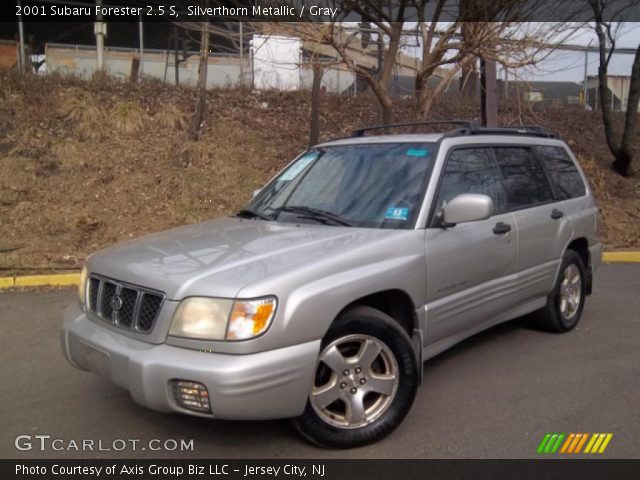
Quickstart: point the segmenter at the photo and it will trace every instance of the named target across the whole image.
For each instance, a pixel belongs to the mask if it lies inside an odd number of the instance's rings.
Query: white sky
[[[557,51],[535,67],[523,68],[514,73],[522,79],[533,81],[537,80],[546,81],[569,81],[582,82],[584,78],[585,52]],[[637,48],[640,43],[640,23],[628,23],[621,25],[617,41],[617,47]],[[612,75],[630,75],[634,54],[613,54],[608,72]],[[589,28],[575,34],[567,43],[582,45],[587,45],[591,42],[592,47],[598,45],[597,38],[594,31]],[[597,74],[599,62],[598,54],[594,52],[588,54],[587,71],[588,76]],[[503,78],[501,71],[498,78]],[[510,79],[514,74],[510,71]]]

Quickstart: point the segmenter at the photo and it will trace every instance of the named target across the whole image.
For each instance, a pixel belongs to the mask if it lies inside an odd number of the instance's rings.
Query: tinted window
[[[315,209],[336,216],[354,226],[359,227],[405,229],[413,226],[420,210],[422,196],[427,184],[433,159],[437,153],[435,144],[424,143],[382,143],[337,146],[313,149],[301,156],[286,169],[251,201],[248,208],[271,220],[282,222],[295,222],[322,223],[323,217],[314,219],[300,209]]]
[[[581,176],[574,163],[564,148],[560,147],[544,146],[536,147],[536,151],[544,163],[549,173],[550,178],[554,185],[557,194],[560,199],[566,199],[580,197],[586,195],[586,190]]]
[[[438,206],[442,207],[444,203],[461,194],[468,193],[484,194],[493,199],[496,213],[503,212],[506,208],[506,196],[500,178],[500,174],[491,155],[490,149],[484,148],[472,148],[468,149],[458,149],[453,151],[448,158],[443,175],[438,198]]]
[[[519,147],[497,147],[495,151],[498,163],[506,191],[509,209],[514,210],[548,202],[553,200],[552,192],[542,167],[534,154],[529,148]]]

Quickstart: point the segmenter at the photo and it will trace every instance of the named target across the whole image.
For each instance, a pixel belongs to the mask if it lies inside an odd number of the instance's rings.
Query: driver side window
[[[506,196],[498,168],[493,158],[490,148],[465,148],[453,150],[450,154],[443,173],[437,202],[438,208],[442,208],[444,204],[458,195],[466,193],[485,194],[493,200],[496,214],[506,212]]]

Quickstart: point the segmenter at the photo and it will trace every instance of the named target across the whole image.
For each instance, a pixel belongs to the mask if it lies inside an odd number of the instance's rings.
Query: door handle
[[[499,222],[494,226],[493,230],[494,234],[505,234],[511,231],[511,225],[503,223],[504,222]]]
[[[557,209],[553,209],[551,213],[550,217],[555,220],[562,218],[564,215],[565,214],[561,211]]]

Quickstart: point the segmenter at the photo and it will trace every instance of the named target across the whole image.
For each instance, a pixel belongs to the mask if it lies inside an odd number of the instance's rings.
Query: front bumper
[[[151,409],[164,412],[173,411],[212,418],[254,420],[293,417],[302,414],[311,388],[321,340],[254,354],[237,355],[203,352],[162,344],[156,345],[143,342],[120,335],[93,322],[76,306],[68,310],[61,333],[62,349],[68,361],[77,368],[98,373],[129,392],[136,402]],[[211,414],[196,413],[178,405],[173,396],[170,380],[185,380],[199,382],[206,386],[210,394]]]

